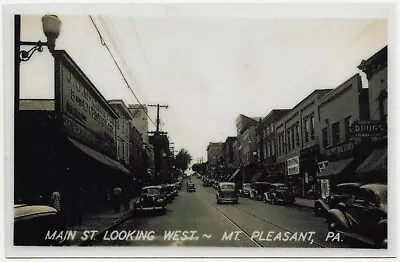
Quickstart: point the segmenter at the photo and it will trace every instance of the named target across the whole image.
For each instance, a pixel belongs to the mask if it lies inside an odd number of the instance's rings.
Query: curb
[[[88,239],[83,241],[76,246],[87,246],[89,243],[94,242],[100,240],[97,238],[105,234],[106,231],[111,230],[118,226],[118,225],[132,217],[134,213],[134,210],[132,210],[119,218],[115,221],[109,226],[105,228],[100,231],[95,235],[94,234],[94,239]]]

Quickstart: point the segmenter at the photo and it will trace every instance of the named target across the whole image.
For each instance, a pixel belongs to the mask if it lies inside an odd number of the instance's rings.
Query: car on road
[[[293,193],[286,184],[280,183],[273,183],[269,185],[269,189],[264,194],[263,201],[267,203],[278,204],[294,204],[295,202],[295,198]]]
[[[363,183],[351,182],[347,183],[341,183],[332,188],[332,192],[327,197],[318,199],[314,203],[314,212],[316,216],[322,216],[326,217],[327,214],[330,209],[337,208],[338,204],[341,202],[345,203],[350,197],[353,197],[356,191]]]
[[[270,189],[271,185],[272,184],[268,182],[264,182],[256,181],[251,184],[251,188],[250,197],[255,200],[263,200],[264,198],[264,193],[268,191]]]
[[[219,204],[229,202],[236,204],[238,204],[238,198],[239,200],[238,194],[235,183],[231,182],[222,182],[218,184],[216,195],[217,204]]]
[[[252,191],[251,184],[249,183],[243,183],[242,188],[240,190],[240,194],[242,197],[246,197],[248,198],[250,197],[251,189]]]
[[[44,205],[37,205],[19,204],[14,206],[14,227],[13,231],[14,233],[13,240],[15,246],[59,246],[68,245],[68,241],[65,241],[53,239],[46,239],[46,234],[49,232],[60,232],[65,231],[66,227],[63,218],[55,208]]]
[[[193,183],[187,183],[186,190],[188,192],[195,192],[196,191],[195,184]]]
[[[139,199],[134,202],[134,210],[137,211],[166,211],[166,200],[162,192],[163,187],[161,186],[148,186],[142,188],[141,193]]]
[[[358,188],[354,196],[347,199],[346,203],[340,202],[336,208],[330,209],[327,216],[328,230],[331,232],[340,233],[341,239],[345,240],[350,239],[354,239],[373,245],[378,248],[387,248],[387,184],[365,184]]]

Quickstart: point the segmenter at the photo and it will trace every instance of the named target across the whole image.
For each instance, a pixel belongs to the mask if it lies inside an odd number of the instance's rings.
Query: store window
[[[351,136],[351,131],[350,133],[352,122],[352,120],[351,116],[349,116],[344,119],[345,131],[345,141],[346,141],[350,140]]]
[[[323,148],[324,148],[328,147],[328,128],[326,127],[322,129],[322,144]]]
[[[339,144],[340,142],[340,127],[339,122],[335,122],[337,123],[332,124],[332,141],[333,145]]]

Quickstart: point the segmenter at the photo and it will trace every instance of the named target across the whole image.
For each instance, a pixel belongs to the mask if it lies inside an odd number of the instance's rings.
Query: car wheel
[[[376,248],[380,248],[387,249],[387,234],[388,233],[384,232],[380,234],[376,237],[375,242],[375,244]]]

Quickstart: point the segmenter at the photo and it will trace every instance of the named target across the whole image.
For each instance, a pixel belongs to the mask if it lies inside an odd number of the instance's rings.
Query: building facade
[[[319,115],[319,124],[317,130],[317,134],[320,147],[320,153],[318,175],[319,188],[323,197],[329,195],[329,189],[340,181],[351,181],[354,170],[366,156],[371,145],[365,139],[353,137],[351,130],[352,122],[369,119],[368,90],[363,88],[360,74],[356,74],[320,99],[318,107]]]
[[[218,179],[223,175],[223,168],[224,158],[223,151],[224,143],[220,142],[210,142],[208,146],[207,147],[207,163],[211,178]]]
[[[353,128],[354,136],[361,136],[371,141],[372,145],[371,147],[372,151],[369,155],[357,169],[355,173],[358,179],[374,182],[388,183],[387,174],[388,174],[387,167],[388,139],[388,109],[387,105],[388,93],[387,61],[388,53],[388,47],[387,45],[368,59],[362,61],[358,68],[367,74],[368,84],[370,119],[370,120],[363,123],[358,123]]]
[[[257,128],[262,121],[262,117],[250,117],[240,114],[236,120],[238,147],[239,162],[241,167],[241,178],[242,182],[250,182],[256,173],[258,168],[257,163],[258,156],[257,155],[258,149],[256,132]]]
[[[130,140],[131,122],[133,119],[131,113],[122,100],[108,100],[108,102],[117,114],[118,118],[116,121],[116,142],[117,160],[124,164],[124,165],[129,166],[130,164]]]
[[[283,117],[275,123],[276,127],[277,155],[277,163],[280,167],[285,169],[286,176],[285,180],[292,188],[295,194],[299,196],[303,196],[316,185],[317,164],[319,153],[319,146],[316,132],[318,123],[318,100],[333,89],[322,89],[314,91],[295,106]]]
[[[223,145],[223,150],[224,170],[224,177],[230,177],[239,167],[239,161],[237,157],[237,155],[235,151],[235,144],[237,144],[237,138],[235,137],[228,137],[225,141]]]
[[[262,178],[259,179],[272,182],[284,182],[278,179],[285,177],[280,173],[281,169],[277,168],[276,164],[277,142],[276,140],[275,123],[286,114],[291,110],[288,109],[274,109],[263,119],[261,123],[257,129],[257,141],[258,149],[257,153],[258,159],[258,165],[260,168]]]

